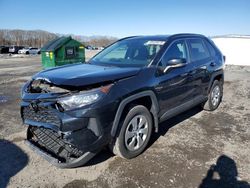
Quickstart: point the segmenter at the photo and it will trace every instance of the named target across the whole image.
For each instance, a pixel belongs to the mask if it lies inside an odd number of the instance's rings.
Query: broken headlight
[[[109,91],[112,85],[109,85],[102,87],[88,91],[80,92],[79,93],[70,95],[70,96],[59,98],[57,102],[61,105],[64,110],[70,110],[82,107],[92,103],[96,102],[106,95]]]
[[[45,80],[37,79],[31,82],[30,88],[30,92],[33,93],[67,93],[70,91],[53,85],[49,82]]]

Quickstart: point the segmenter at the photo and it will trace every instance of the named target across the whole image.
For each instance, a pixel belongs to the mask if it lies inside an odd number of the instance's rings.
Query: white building
[[[220,37],[216,37],[212,38],[212,39],[217,46],[222,52],[226,57],[226,64],[241,65],[249,65],[250,67],[250,36],[225,36]]]

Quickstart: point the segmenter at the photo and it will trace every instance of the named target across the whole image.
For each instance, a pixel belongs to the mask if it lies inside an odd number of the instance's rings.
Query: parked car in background
[[[25,53],[27,54],[40,54],[40,48],[32,48],[28,50],[29,51]]]
[[[24,48],[24,46],[13,46],[15,45],[9,47],[9,53],[13,53],[14,54],[18,53],[19,50]]]
[[[7,46],[0,46],[0,54],[9,53],[9,47]]]
[[[18,53],[19,54],[26,54],[26,52],[28,52],[31,47],[26,47],[24,48],[19,50]]]
[[[40,54],[40,49],[38,48],[26,47],[18,51],[19,54]]]
[[[84,47],[89,50],[92,50],[92,48],[93,47],[89,46]]]
[[[103,47],[97,47],[98,50],[103,50],[105,48]]]

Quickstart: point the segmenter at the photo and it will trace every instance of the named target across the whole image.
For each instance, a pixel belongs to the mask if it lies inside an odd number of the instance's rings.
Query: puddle
[[[0,103],[6,103],[8,101],[8,97],[6,96],[0,95]]]

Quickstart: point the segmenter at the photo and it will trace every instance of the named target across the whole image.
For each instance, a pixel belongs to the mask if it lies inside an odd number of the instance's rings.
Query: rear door
[[[189,39],[187,40],[190,57],[191,62],[192,66],[192,70],[189,71],[189,76],[192,81],[194,88],[193,97],[196,98],[205,98],[207,95],[208,84],[210,79],[209,76],[208,68],[213,61],[207,48],[202,38],[194,38],[193,39]]]

